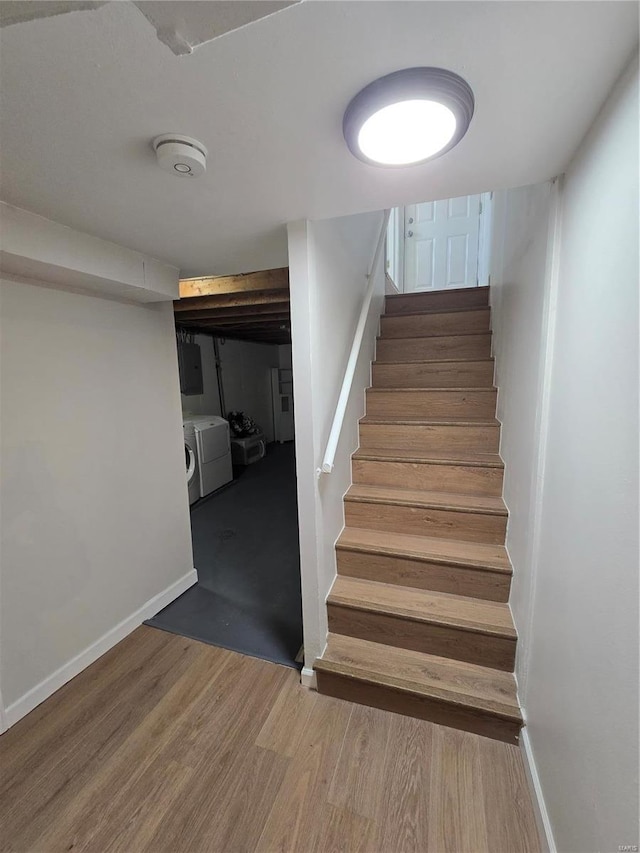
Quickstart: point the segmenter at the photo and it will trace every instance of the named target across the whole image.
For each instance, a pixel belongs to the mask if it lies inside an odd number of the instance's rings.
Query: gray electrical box
[[[202,371],[201,350],[199,345],[178,340],[178,358],[181,394],[189,396],[203,394],[203,382]]]

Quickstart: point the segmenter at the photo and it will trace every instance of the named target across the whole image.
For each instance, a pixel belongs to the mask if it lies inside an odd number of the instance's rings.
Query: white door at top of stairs
[[[474,195],[410,205],[404,208],[404,292],[450,289],[486,285],[487,250],[486,227],[490,219],[490,194]]]

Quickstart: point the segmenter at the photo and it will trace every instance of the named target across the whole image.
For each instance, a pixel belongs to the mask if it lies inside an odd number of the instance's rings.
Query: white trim
[[[305,687],[310,689],[317,690],[317,683],[316,674],[313,668],[304,666],[301,671],[301,684]]]
[[[385,272],[393,287],[392,293],[399,293],[403,292],[404,266],[404,207],[391,208],[387,229],[385,245]]]
[[[489,286],[490,282],[492,237],[493,217],[493,192],[487,192],[480,195],[480,201],[481,207],[479,227],[478,244],[477,286]]]
[[[541,841],[546,842],[548,853],[557,853],[557,849],[553,835],[551,824],[534,758],[528,732],[526,727],[521,730],[520,737],[520,747],[527,779],[532,796],[535,817]]]
[[[311,667],[303,666],[301,673],[301,684],[310,689],[317,690],[317,677],[314,669]],[[326,641],[318,658],[322,658],[324,655],[327,648],[327,644]]]
[[[528,605],[527,613],[523,615],[527,626],[526,644],[521,644],[516,657],[516,671],[519,676],[520,691],[519,698],[521,707],[527,703],[527,686],[534,628],[536,592],[541,543],[545,477],[550,416],[552,377],[554,357],[556,317],[559,287],[559,258],[561,242],[563,193],[564,179],[559,177],[552,180],[547,243],[547,254],[545,268],[543,311],[541,329],[543,345],[539,356],[538,403],[534,435],[537,449],[533,464],[534,474],[531,485],[531,535],[527,551],[529,564],[528,586],[526,600]]]
[[[154,615],[197,582],[197,571],[193,569],[164,590],[149,600],[145,604],[106,633],[84,650],[43,680],[19,699],[4,710],[4,724],[7,728],[13,725],[49,697],[57,690],[104,654],[138,627],[147,619]]]
[[[0,734],[4,733],[8,728],[8,724],[6,718],[6,714],[2,698],[2,694],[0,692]]]

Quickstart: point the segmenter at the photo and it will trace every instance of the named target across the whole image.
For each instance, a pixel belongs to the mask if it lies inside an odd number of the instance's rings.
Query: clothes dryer
[[[189,498],[189,504],[191,505],[201,497],[200,486],[200,478],[197,449],[196,436],[193,422],[187,420],[183,422],[185,461]]]

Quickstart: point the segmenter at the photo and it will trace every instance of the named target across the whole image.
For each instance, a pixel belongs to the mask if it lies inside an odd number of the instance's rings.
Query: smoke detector
[[[159,167],[172,174],[183,177],[195,177],[203,174],[206,170],[207,149],[202,143],[195,139],[184,135],[168,133],[158,136],[153,141],[153,147],[156,153]]]

